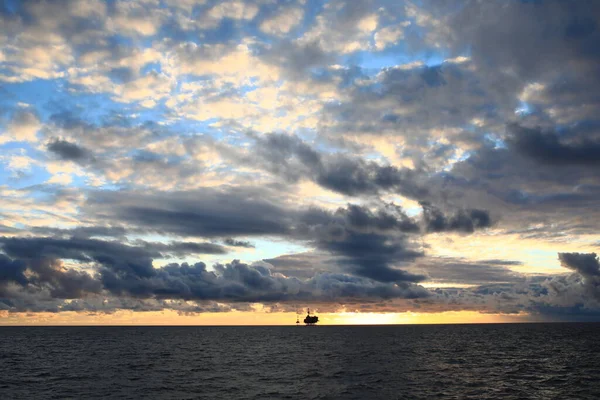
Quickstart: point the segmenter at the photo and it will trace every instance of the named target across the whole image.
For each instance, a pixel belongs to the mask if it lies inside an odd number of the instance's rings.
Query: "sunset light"
[[[600,314],[598,245],[600,136],[595,85],[598,78],[596,7],[594,2],[522,1],[351,1],[81,0],[33,1],[6,0],[0,11],[0,324],[285,325],[304,322],[306,308],[314,309],[314,324],[407,324],[595,320]]]

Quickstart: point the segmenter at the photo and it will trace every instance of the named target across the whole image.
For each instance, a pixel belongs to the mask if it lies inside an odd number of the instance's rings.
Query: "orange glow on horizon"
[[[234,311],[230,312],[183,315],[173,311],[147,312],[118,311],[111,314],[93,314],[73,312],[51,313],[16,313],[0,312],[0,325],[8,326],[31,325],[176,325],[224,326],[295,325],[296,313]],[[473,311],[449,311],[437,313],[417,313],[413,312],[395,313],[359,313],[353,312],[321,313],[315,312],[319,317],[319,325],[384,325],[407,324],[443,324],[536,322],[535,318],[526,313],[516,314],[486,314]]]

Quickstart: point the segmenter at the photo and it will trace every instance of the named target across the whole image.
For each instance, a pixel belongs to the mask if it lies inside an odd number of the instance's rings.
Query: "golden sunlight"
[[[272,312],[244,312],[236,311],[219,313],[181,314],[171,310],[158,312],[143,312],[121,311],[110,314],[94,314],[78,312],[46,313],[12,313],[4,312],[0,313],[0,325],[145,325],[236,326],[245,325],[252,326],[295,325],[296,313]],[[526,313],[514,314],[489,314],[472,311],[455,311],[435,313],[416,313],[412,312],[396,313],[372,313],[344,312],[334,313],[317,313],[319,317],[319,325],[383,325],[406,324],[446,324],[479,323],[536,322],[535,318]]]

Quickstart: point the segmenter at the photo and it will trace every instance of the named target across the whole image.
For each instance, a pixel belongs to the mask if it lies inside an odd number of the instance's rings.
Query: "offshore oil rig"
[[[311,316],[310,314],[310,310],[311,309],[307,308],[307,316],[304,318],[304,322],[306,326],[310,326],[315,325],[318,321],[318,316]],[[300,322],[299,318],[299,315],[297,312],[297,318],[296,323],[298,326]]]

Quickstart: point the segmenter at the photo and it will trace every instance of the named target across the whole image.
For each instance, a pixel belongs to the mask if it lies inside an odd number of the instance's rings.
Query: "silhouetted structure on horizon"
[[[316,316],[311,316],[310,313],[310,309],[307,309],[307,315],[305,319],[304,318],[304,323],[307,325],[313,325],[317,323],[318,321],[318,317]]]

